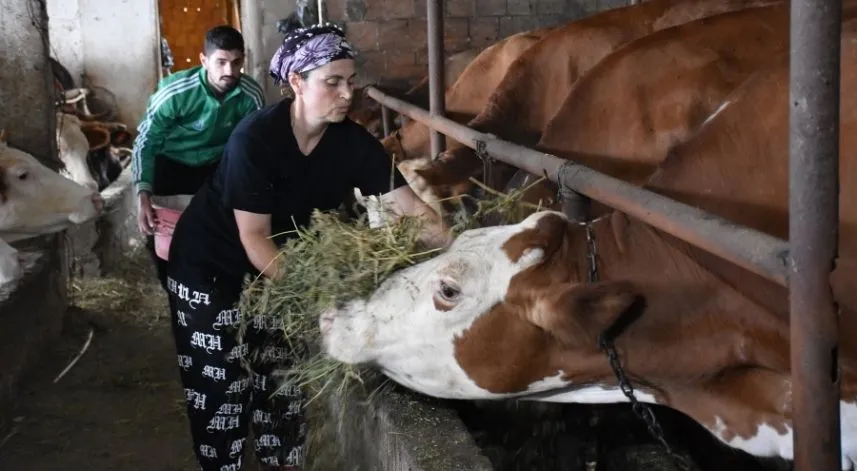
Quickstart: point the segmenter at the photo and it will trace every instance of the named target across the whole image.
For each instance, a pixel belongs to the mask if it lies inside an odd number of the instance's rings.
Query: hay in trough
[[[471,214],[465,208],[464,199],[475,199],[469,195],[463,195],[457,198],[460,208],[453,216],[453,225],[450,231],[457,235],[467,230],[494,225],[513,224],[519,222],[531,213],[545,209],[541,204],[533,204],[522,201],[527,191],[544,181],[544,176],[529,185],[514,189],[507,194],[491,189],[471,176],[470,181],[482,189],[489,197],[485,199],[476,200],[476,211]]]
[[[332,387],[342,391],[355,383],[365,384],[372,371],[334,361],[319,351],[320,333],[317,318],[325,309],[369,296],[389,275],[403,268],[419,263],[436,255],[440,250],[429,250],[420,241],[421,221],[412,217],[402,217],[381,228],[370,229],[366,215],[350,220],[338,212],[323,212],[315,211],[308,227],[295,230],[297,236],[286,242],[278,251],[284,267],[283,275],[275,279],[260,277],[246,282],[239,306],[242,317],[239,335],[243,335],[250,324],[281,332],[289,348],[299,352],[300,360],[281,370],[283,387],[288,383],[309,389],[313,398]],[[452,230],[454,234],[483,225],[486,218],[496,218],[500,224],[520,221],[527,211],[539,210],[539,206],[520,202],[529,186],[512,192],[507,195],[485,188],[492,197],[478,202],[476,213],[468,217],[458,216]]]
[[[416,218],[402,217],[384,228],[370,229],[366,216],[349,221],[339,213],[315,211],[308,227],[296,229],[297,236],[286,242],[279,252],[284,268],[284,274],[277,279],[257,278],[246,286],[239,305],[243,320],[241,330],[245,332],[249,323],[264,319],[264,325],[280,330],[291,348],[301,350],[305,344],[309,351],[302,361],[283,372],[289,381],[304,386],[311,385],[319,392],[339,380],[341,385],[361,377],[356,369],[340,365],[315,352],[319,339],[318,316],[324,309],[367,296],[391,273],[430,258],[437,250],[428,250],[419,242],[420,222]]]

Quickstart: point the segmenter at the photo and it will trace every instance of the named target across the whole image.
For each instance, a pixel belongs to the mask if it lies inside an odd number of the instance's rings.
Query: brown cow
[[[543,28],[520,33],[508,37],[485,49],[467,66],[453,85],[445,91],[445,108],[449,118],[462,123],[472,119],[482,108],[493,90],[502,79],[511,63],[519,57],[549,32],[552,28]],[[409,121],[396,134],[389,136],[382,141],[385,148],[397,161],[426,156],[429,152],[429,129],[421,123]]]
[[[366,95],[365,89],[355,90],[352,110],[349,114],[349,118],[365,127],[376,137],[381,138],[383,133],[380,106],[377,102]],[[452,85],[458,78],[464,70],[481,52],[482,48],[473,48],[447,57],[445,61],[444,73],[444,90]],[[422,108],[429,108],[428,76],[426,76],[416,85],[404,93],[401,98]],[[396,124],[400,121],[395,118],[391,124]]]
[[[519,224],[466,231],[442,255],[391,276],[372,296],[323,313],[320,322],[326,352],[343,362],[376,364],[391,378],[410,388],[439,398],[495,399],[539,393],[540,401],[606,403],[628,401],[597,339],[608,332],[639,400],[671,407],[691,417],[726,444],[756,456],[793,457],[788,296],[787,290],[616,211],[587,226],[571,223],[560,213],[546,211],[531,215]],[[784,55],[736,89],[690,141],[676,146],[647,184],[648,188],[781,238],[787,236],[789,200],[788,189],[789,75],[788,56]],[[853,470],[857,456],[857,200],[857,20],[843,23],[841,89],[839,257],[831,279],[833,295],[840,307],[841,423],[841,470]],[[598,283],[588,279],[588,256],[597,255]],[[588,250],[587,235],[594,235],[598,253]]]
[[[570,124],[554,115],[570,108],[569,95],[597,64],[617,50],[622,52],[611,64],[602,66],[599,74],[612,74],[610,87],[598,87],[599,75],[590,79],[589,89],[599,89],[596,95],[585,96],[593,91],[580,92],[574,97],[588,100],[578,105],[580,109],[587,104],[605,108],[644,105],[649,94],[639,96],[626,88],[641,80],[653,84],[646,74],[657,74],[659,67],[674,67],[668,53],[651,49],[658,40],[671,44],[672,53],[693,55],[699,65],[705,61],[704,45],[694,35],[702,34],[707,41],[727,41],[722,45],[735,48],[734,42],[715,33],[711,40],[704,36],[712,30],[703,19],[750,8],[783,3],[779,0],[652,0],[636,5],[610,10],[575,21],[551,33],[514,63],[479,115],[469,122],[468,126],[523,145],[532,146],[542,137],[549,122],[564,127],[546,141],[552,150],[565,150],[559,143],[570,142],[561,135]],[[441,157],[437,172],[463,177],[471,171],[482,171],[481,163],[470,149],[454,142]],[[498,163],[497,180],[492,184],[500,190],[513,171],[508,167]],[[433,196],[431,189],[424,195],[426,199],[448,197],[450,190],[457,192],[467,189],[467,185],[450,188],[438,188]],[[450,183],[449,179],[425,170],[428,186],[443,186]],[[745,24],[741,25],[749,29],[751,45],[756,36],[764,36],[764,28]],[[748,44],[742,44],[736,52],[717,49],[728,56],[741,56]],[[646,43],[639,39],[668,29],[672,31]],[[703,116],[706,110],[682,110],[677,107],[673,112]],[[695,41],[696,50],[686,53],[682,49],[683,41]],[[642,69],[614,70],[624,60]],[[646,57],[631,58],[638,48],[646,49]],[[583,111],[576,121],[584,120],[592,110]],[[724,71],[721,83],[734,82]],[[427,185],[416,177],[414,185],[419,188]],[[671,29],[686,22],[688,27],[676,30]],[[680,75],[669,80],[688,80]],[[651,110],[666,113],[671,110]],[[747,54],[752,55],[754,49],[750,48]],[[605,135],[600,130],[595,135]],[[693,32],[702,27],[701,33]]]

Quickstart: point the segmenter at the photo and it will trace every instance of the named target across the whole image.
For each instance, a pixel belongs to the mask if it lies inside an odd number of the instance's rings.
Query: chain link
[[[487,151],[487,145],[485,141],[479,140],[475,140],[475,154],[483,162],[483,184],[490,187],[493,181],[492,177],[493,163],[493,159]]]
[[[649,432],[660,444],[671,458],[674,464],[679,470],[686,471],[690,469],[689,465],[683,457],[675,453],[665,439],[663,431],[652,410],[649,406],[638,401],[634,394],[634,388],[621,365],[618,354],[612,340],[602,333],[598,338],[598,347],[606,353],[610,365],[618,381],[621,390],[631,403],[634,414],[645,422]],[[587,248],[586,257],[589,265],[588,282],[593,283],[599,281],[599,276],[597,262],[597,249],[593,227],[593,224],[602,218],[598,218],[594,220],[579,223],[585,230]]]

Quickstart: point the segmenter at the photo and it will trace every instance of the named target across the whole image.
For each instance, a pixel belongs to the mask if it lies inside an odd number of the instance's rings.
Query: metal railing
[[[794,469],[800,471],[840,469],[838,315],[829,280],[838,247],[839,68],[840,64],[841,0],[791,0],[791,24],[790,139],[789,241],[784,241],[590,169],[582,165],[498,139],[492,135],[479,132],[443,117],[443,13],[441,0],[427,0],[430,112],[370,88],[367,94],[381,104],[385,136],[390,132],[390,108],[432,129],[431,150],[434,156],[443,149],[443,134],[475,150],[488,152],[493,158],[536,175],[544,175],[557,184],[630,215],[658,229],[790,289],[791,371],[793,393]]]

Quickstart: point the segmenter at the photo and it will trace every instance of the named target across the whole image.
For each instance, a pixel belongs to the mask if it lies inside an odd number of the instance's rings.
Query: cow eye
[[[453,300],[458,297],[460,293],[460,289],[456,286],[452,284],[445,281],[440,281],[440,293],[442,297],[446,300]]]
[[[26,180],[28,177],[28,173],[27,171],[23,171],[18,174],[18,179],[21,180]]]

